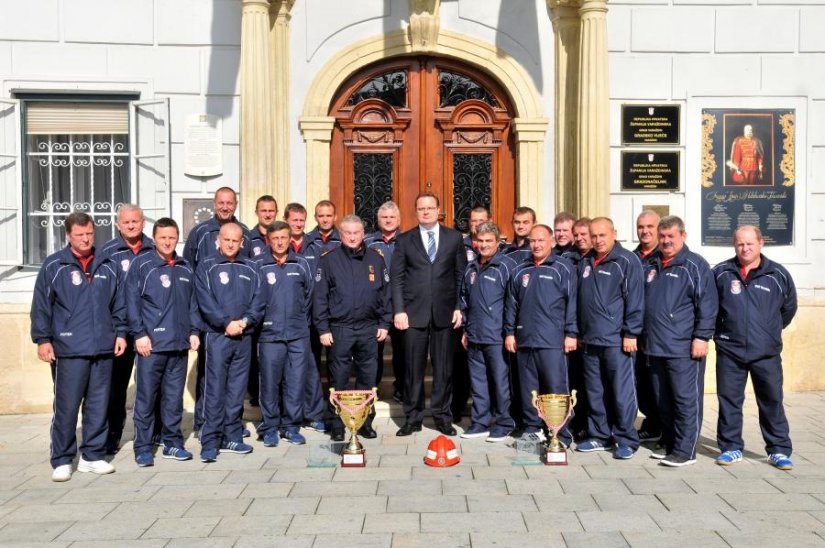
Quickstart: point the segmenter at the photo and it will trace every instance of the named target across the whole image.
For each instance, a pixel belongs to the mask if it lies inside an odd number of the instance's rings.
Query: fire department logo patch
[[[586,278],[590,276],[591,272],[591,268],[588,264],[584,269],[582,275],[583,278]]]
[[[647,283],[648,283],[652,282],[656,275],[656,271],[654,270],[650,270],[647,275]]]
[[[253,247],[253,255],[256,256],[260,255],[262,251],[262,249],[260,246],[257,246]]]
[[[229,283],[230,279],[229,278],[229,274],[226,272],[221,272],[220,271],[219,276],[220,283],[225,285]]]
[[[219,239],[216,235],[215,242],[215,249],[218,250],[220,249],[219,243]]]
[[[271,272],[267,273],[267,281],[269,285],[274,285],[276,282],[276,276],[274,272]]]
[[[78,286],[82,284],[82,274],[78,271],[72,271],[71,274],[71,283],[76,286]]]
[[[130,265],[130,260],[127,259],[123,259],[120,264],[123,272],[128,272]]]
[[[316,282],[320,282],[322,278],[322,270],[319,268],[316,272],[315,280]]]
[[[472,285],[475,283],[477,275],[476,272],[471,272],[470,275],[470,284]]]
[[[160,279],[161,284],[164,288],[168,288],[171,286],[171,282],[169,276],[166,274],[161,274]]]
[[[740,294],[742,290],[742,286],[740,281],[738,280],[732,280],[730,290],[731,294],[735,295]]]
[[[467,261],[469,262],[473,260],[474,260],[475,256],[476,255],[474,251],[470,249],[467,249],[466,252]]]
[[[527,287],[528,284],[530,279],[530,275],[529,273],[525,273],[522,277],[522,285],[523,287]]]

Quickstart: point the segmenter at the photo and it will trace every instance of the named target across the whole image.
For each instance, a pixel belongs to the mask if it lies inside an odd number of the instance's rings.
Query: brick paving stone
[[[421,533],[417,534],[403,533],[393,533],[392,548],[469,548],[471,544],[469,533],[458,533],[450,531],[439,533]]]
[[[660,478],[656,479],[650,478],[631,478],[622,480],[633,495],[647,494],[662,494],[666,493],[693,494],[694,492],[686,482],[680,478]]]
[[[704,548],[728,547],[727,543],[715,531],[699,531],[690,529],[676,531],[672,530],[656,532],[623,532],[623,535],[629,545],[635,548],[657,548],[672,545],[677,538],[679,544],[683,546],[700,546]]]
[[[365,468],[337,468],[333,477],[333,481],[341,481],[386,480],[410,480],[412,474],[411,467],[407,466],[389,467],[374,467],[369,465]]]
[[[189,538],[175,538],[170,540],[165,546],[165,548],[230,548],[236,544],[239,539],[232,537],[213,537],[209,538],[199,538],[195,539]]]
[[[462,479],[473,480],[472,468],[461,464],[448,468],[436,468],[425,466],[412,468],[412,480],[427,479],[456,480]]]
[[[67,520],[66,522],[44,522],[22,523],[9,523],[0,528],[0,543],[16,544],[23,542],[49,541],[55,538],[75,523]]]
[[[110,513],[106,517],[107,519],[152,518],[169,518],[182,517],[195,502],[187,501],[153,501],[151,502],[125,502],[121,503]],[[225,501],[220,501],[221,504],[225,506]],[[208,501],[198,501],[204,503]]]
[[[492,532],[496,533],[519,532],[527,532],[526,526],[521,513],[517,512],[481,512],[477,513],[429,513],[421,514],[421,532],[452,531],[478,533]]]
[[[288,514],[281,515],[269,515],[266,519],[262,519],[258,516],[229,516],[221,518],[217,525],[215,526],[210,535],[214,537],[236,537],[254,532],[259,535],[283,535],[289,526],[294,516]]]
[[[198,518],[232,516],[236,516],[245,515],[253,501],[250,499],[239,498],[231,501],[230,505],[224,500],[204,500],[194,501],[185,511],[182,517],[191,518]]]
[[[17,495],[5,502],[3,506],[18,506],[26,504],[40,504],[53,503],[67,496],[67,494],[74,491],[68,487],[63,490],[45,489],[16,490],[11,492]],[[93,499],[88,502],[107,502],[103,500],[95,500]],[[148,493],[147,497],[152,495]]]
[[[721,511],[723,515],[739,529],[743,531],[764,531],[768,532],[777,530],[825,532],[825,526],[809,512],[787,509],[780,510],[766,509],[755,511],[736,512],[730,511]]]
[[[684,480],[696,493],[703,494],[778,494],[782,491],[766,481],[760,479],[752,481],[741,481],[734,478],[700,479],[702,478],[690,478]]]
[[[530,466],[522,466],[528,478],[546,480],[550,479],[580,480],[586,480],[591,479],[587,472],[583,466],[555,466],[534,465]]]
[[[472,466],[473,478],[477,480],[502,479],[526,479],[527,477],[523,466],[497,467],[492,467]]]
[[[559,481],[564,493],[589,494],[631,494],[626,485],[621,480],[615,479],[568,480],[564,479],[560,479]]]
[[[651,479],[653,476],[646,466],[612,466],[611,464],[601,465],[587,465],[583,467],[591,479]]]
[[[244,515],[251,516],[266,516],[276,514],[315,514],[321,497],[289,497],[287,498],[263,498],[255,499],[249,507],[245,511]]]
[[[767,479],[766,481],[784,493],[794,493],[825,494],[825,479],[813,479],[806,477],[801,478],[784,478],[780,479],[776,478]]]
[[[392,543],[392,533],[371,533],[369,534],[360,534],[356,535],[350,534],[317,534],[314,546],[329,548],[351,548],[354,546],[361,548],[390,548]]]
[[[617,548],[629,546],[627,542],[621,533],[617,532],[603,533],[583,532],[579,533],[575,532],[564,532],[562,535],[567,548],[592,548],[596,546],[600,548]]]
[[[287,535],[296,535],[319,534],[323,532],[332,531],[340,534],[347,533],[361,533],[365,517],[363,514],[357,515],[338,516],[330,514],[323,515],[294,515],[287,531]]]
[[[440,496],[424,495],[402,495],[391,495],[388,497],[387,508],[387,513],[464,513],[468,512],[466,497],[459,495],[444,495]]]
[[[588,494],[568,494],[559,495],[553,494],[546,495],[542,494],[538,494],[532,495],[540,512],[553,512],[594,511],[598,510],[598,506],[592,496]]]
[[[674,530],[678,531],[699,530],[718,531],[735,529],[736,527],[725,515],[722,511],[713,509],[695,509],[689,512],[660,510],[647,511],[649,514],[662,530]]]
[[[75,523],[58,536],[56,540],[65,541],[106,540],[111,541],[137,539],[154,523],[155,518],[149,518],[113,519],[97,521],[83,521]]]
[[[294,484],[290,483],[268,483],[264,484],[250,484],[246,486],[239,496],[239,498],[280,498],[287,497],[292,489]]]
[[[756,511],[768,509],[795,510],[821,510],[825,509],[825,503],[807,494],[778,494],[774,495],[756,494],[734,494],[729,493],[719,495],[726,501],[736,510],[740,512],[745,511]]]
[[[511,495],[530,494],[548,495],[553,494],[562,495],[562,490],[558,481],[554,479],[507,479],[505,481],[508,493]]]
[[[125,540],[119,539],[117,542],[117,548],[158,548],[165,547],[170,539],[139,539]],[[111,548],[113,542],[109,540],[89,540],[85,541],[72,542],[71,548]]]
[[[447,479],[442,482],[442,488],[445,495],[495,494],[507,494],[507,488],[505,480],[501,479],[487,479],[483,480],[461,479]]]
[[[467,502],[468,508],[470,513],[487,512],[539,512],[532,495],[519,495],[507,494],[505,495],[467,495]]]
[[[563,543],[563,538],[560,533],[549,533],[545,534],[525,533],[491,534],[492,533],[474,534],[470,534],[473,548],[504,547],[518,546],[520,548],[545,548],[548,546],[561,546]]]
[[[184,485],[166,486],[162,487],[152,496],[150,500],[190,500],[213,499],[236,499],[243,490],[245,486],[236,484],[230,485],[221,484],[213,485],[203,485],[194,484],[190,485]]]
[[[626,510],[652,512],[657,511],[666,511],[666,509],[657,497],[653,495],[631,495],[594,493],[592,496],[600,510],[605,511],[621,511]]]
[[[579,532],[583,531],[583,527],[575,512],[565,511],[549,511],[538,513],[525,513],[523,516],[529,532],[543,535],[548,534],[552,535],[563,532]]]
[[[420,530],[420,514],[416,513],[389,513],[385,514],[366,514],[363,530],[364,533],[418,533]]]
[[[226,540],[230,540],[234,543],[228,545],[242,547],[250,546],[254,547],[259,546],[275,546],[278,548],[311,548],[315,542],[316,537],[313,535],[293,536],[271,535],[255,535],[253,530],[252,534],[238,537],[237,539],[229,538]]]
[[[156,538],[189,537],[193,538],[208,537],[221,518],[217,516],[209,517],[161,518],[155,521],[149,529],[143,534],[142,538]]]
[[[315,514],[332,514],[339,515],[384,513],[387,509],[387,496],[323,496]]]
[[[656,495],[668,511],[679,511],[686,512],[706,510],[731,510],[730,505],[718,495],[714,493],[692,494],[670,493],[663,493]]]
[[[197,485],[218,484],[222,483],[229,473],[228,471],[216,471],[211,469],[200,471],[189,471],[163,472],[155,474],[145,485],[159,485],[163,486],[182,485]]]
[[[378,485],[378,481],[346,482],[316,481],[306,481],[304,482],[296,482],[290,493],[289,497],[322,496],[358,496],[375,495]]]
[[[590,511],[576,512],[586,532],[631,531],[656,531],[661,530],[656,523],[645,511],[639,511],[626,510],[622,511]]]
[[[442,495],[442,482],[439,480],[382,480],[379,481],[377,494],[382,495]]]
[[[161,486],[154,486],[130,488],[103,486],[105,487],[97,487],[75,488],[69,489],[56,501],[62,504],[67,503],[102,502],[112,502],[147,501],[161,489]],[[66,484],[71,485],[73,480]]]
[[[721,532],[720,535],[725,542],[732,548],[751,548],[755,546],[770,546],[819,547],[823,546],[823,538],[813,533],[806,532],[786,531],[766,531],[757,533],[747,532]]]
[[[269,481],[274,483],[281,482],[327,481],[332,479],[336,471],[336,468],[310,468],[304,467],[295,469],[278,469],[273,475]]]
[[[32,522],[57,521],[99,520],[108,514],[119,504],[117,503],[79,503],[73,504],[31,505],[21,506],[3,518],[4,522]]]

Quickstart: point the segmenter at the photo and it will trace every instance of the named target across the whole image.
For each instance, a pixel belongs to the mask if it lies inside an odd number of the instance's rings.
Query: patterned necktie
[[[435,259],[436,253],[436,245],[433,231],[427,231],[428,237],[427,252],[430,262],[433,263]]]

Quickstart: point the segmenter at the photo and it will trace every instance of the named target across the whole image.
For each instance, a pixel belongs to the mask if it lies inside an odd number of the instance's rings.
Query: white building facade
[[[764,252],[789,267],[799,290],[801,312],[786,333],[786,389],[825,389],[825,375],[818,370],[816,356],[825,339],[818,328],[825,296],[825,2],[802,0],[635,0],[422,0],[0,0],[0,327],[6,335],[0,359],[0,412],[43,411],[52,405],[48,368],[39,362],[28,334],[28,305],[40,261],[63,244],[61,218],[78,208],[94,215],[100,240],[111,238],[116,204],[137,201],[150,220],[170,215],[187,227],[206,214],[213,191],[225,184],[241,192],[240,219],[252,225],[255,198],[271,193],[281,205],[332,198],[342,213],[368,214],[387,197],[400,202],[407,225],[413,221],[412,198],[421,189],[441,194],[448,224],[460,226],[468,207],[487,204],[497,222],[506,226],[515,205],[531,206],[547,224],[557,211],[612,216],[624,245],[635,246],[635,216],[650,205],[686,219],[689,246],[715,264],[733,253],[710,234],[748,218],[787,229],[789,237]],[[725,163],[737,117],[792,112],[792,126],[773,118],[761,136],[772,181],[766,205],[729,214],[707,202],[713,177],[731,177]],[[623,112],[628,106],[676,112],[669,141],[632,144],[622,134],[631,122]],[[623,183],[623,157],[629,153],[669,158],[669,184]],[[713,130],[704,116],[722,112]],[[779,191],[786,198],[779,207],[769,201]],[[752,217],[773,206],[774,217]]]

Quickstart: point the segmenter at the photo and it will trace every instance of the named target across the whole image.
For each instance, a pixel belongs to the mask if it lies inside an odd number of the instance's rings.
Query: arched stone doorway
[[[494,221],[509,231],[509,220],[516,204],[515,177],[515,142],[512,130],[513,110],[509,97],[495,81],[479,69],[453,60],[434,57],[416,56],[380,61],[362,69],[341,86],[333,99],[329,114],[335,120],[330,151],[330,175],[329,196],[339,207],[341,214],[356,213],[365,220],[368,231],[374,229],[375,213],[381,203],[392,198],[401,206],[404,229],[414,224],[414,197],[421,191],[432,191],[441,198],[445,224],[466,232],[469,212],[473,207],[484,206],[491,210]]]

